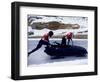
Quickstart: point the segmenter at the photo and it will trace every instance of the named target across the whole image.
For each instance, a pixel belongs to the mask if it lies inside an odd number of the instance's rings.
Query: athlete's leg
[[[68,46],[70,42],[70,39],[68,39]]]
[[[48,45],[46,46],[50,45],[50,43],[42,40],[40,40],[36,48],[29,52],[28,55],[28,56],[32,53],[39,49],[39,47],[40,49],[42,45]]]
[[[28,56],[32,53],[39,49],[40,47],[41,49],[42,43],[41,39],[35,49],[31,50],[33,51],[28,52]]]
[[[73,44],[73,40],[71,38],[72,46]]]

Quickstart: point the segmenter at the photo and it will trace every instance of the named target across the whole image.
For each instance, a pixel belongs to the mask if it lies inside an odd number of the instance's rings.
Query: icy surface
[[[65,60],[66,64],[71,65],[71,64],[74,65],[72,64],[77,65],[77,64],[80,65],[88,64],[87,60],[88,61],[87,57],[66,57],[58,59],[51,59],[51,57],[44,52],[45,46],[42,46],[40,49],[31,54],[28,58],[28,66],[39,65],[41,64],[54,63],[64,62]],[[28,51],[30,51],[35,48],[38,43],[39,40],[35,40],[32,39],[28,40]],[[83,47],[87,49],[87,42],[88,44],[87,40],[81,40],[77,39],[79,40],[74,40],[74,45],[77,45]],[[52,40],[49,42],[53,43],[51,42],[56,41],[60,43],[60,40]]]

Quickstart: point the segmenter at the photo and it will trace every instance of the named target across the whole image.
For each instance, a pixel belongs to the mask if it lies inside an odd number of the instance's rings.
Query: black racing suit
[[[43,46],[41,45],[48,45],[46,46],[50,45],[49,41],[46,41],[41,39],[37,45],[37,47],[31,51],[29,53],[28,51],[28,56],[32,53],[36,51],[37,50]]]

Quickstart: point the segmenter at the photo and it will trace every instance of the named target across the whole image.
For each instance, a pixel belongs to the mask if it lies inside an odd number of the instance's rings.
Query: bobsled
[[[60,57],[61,56],[73,56],[82,57],[86,57],[87,51],[85,48],[79,46],[71,45],[62,46],[56,45],[53,45],[45,47],[45,50],[44,51],[47,55],[52,56]]]

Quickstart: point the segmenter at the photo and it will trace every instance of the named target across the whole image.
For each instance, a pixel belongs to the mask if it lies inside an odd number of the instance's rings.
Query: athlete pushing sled
[[[41,45],[45,45],[49,46],[50,45],[49,38],[51,38],[53,36],[53,32],[51,31],[47,32],[49,33],[43,35],[41,38],[41,39],[37,45],[36,48],[29,52],[28,51],[28,56],[32,53],[36,51],[37,50],[43,46]]]
[[[72,41],[73,33],[71,32],[69,32],[65,34],[62,38],[61,44],[55,41],[54,43],[55,43],[62,46],[66,46],[66,41],[67,39],[67,44],[68,46],[71,41],[73,46],[73,39]]]

